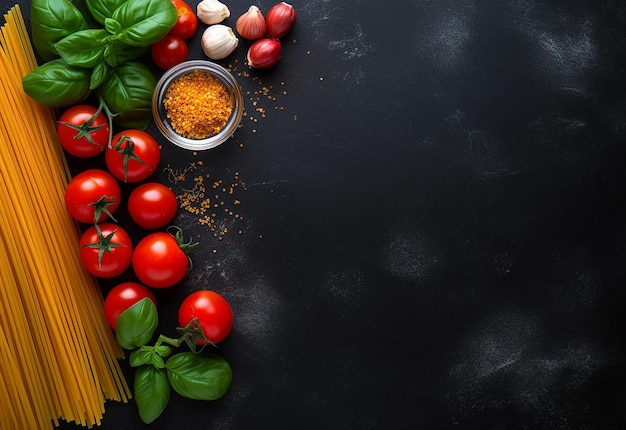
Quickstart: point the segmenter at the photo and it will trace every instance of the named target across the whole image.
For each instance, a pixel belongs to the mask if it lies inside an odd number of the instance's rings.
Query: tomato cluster
[[[146,131],[132,129],[111,133],[110,123],[99,109],[89,105],[79,105],[67,109],[60,117],[57,131],[62,146],[68,154],[83,158],[103,157],[105,168],[89,168],[78,173],[70,180],[65,192],[65,203],[68,213],[84,227],[78,243],[80,259],[86,270],[98,278],[113,279],[125,273],[130,267],[137,282],[121,282],[109,292],[105,301],[105,315],[110,326],[115,330],[117,318],[127,309],[147,297],[157,305],[150,288],[160,289],[172,287],[183,280],[190,267],[189,251],[198,244],[184,241],[180,228],[170,225],[177,214],[178,200],[172,189],[161,183],[149,179],[158,167],[161,159],[161,149],[157,141]],[[188,296],[180,306],[179,321],[182,328],[195,321],[203,331],[197,344],[218,343],[227,336],[233,326],[233,313],[227,301],[219,294],[203,290]],[[132,222],[147,232],[134,244],[127,230],[116,221],[115,213],[125,203]],[[131,187],[129,197],[123,200],[121,182]]]
[[[186,60],[189,52],[188,46],[186,41],[195,35],[198,27],[198,19],[191,6],[182,0],[171,0],[178,12],[178,20],[174,26],[165,37],[151,46],[151,55],[154,62],[161,69],[166,70]]]

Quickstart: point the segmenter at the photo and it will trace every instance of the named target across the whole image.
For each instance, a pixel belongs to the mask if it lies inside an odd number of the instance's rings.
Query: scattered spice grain
[[[167,117],[174,131],[184,137],[192,139],[203,139],[219,133],[228,121],[234,108],[234,104],[231,96],[224,84],[204,70],[195,70],[175,80],[167,90],[163,102]]]

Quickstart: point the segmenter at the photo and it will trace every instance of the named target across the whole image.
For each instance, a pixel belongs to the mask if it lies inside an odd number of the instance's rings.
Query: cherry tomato
[[[131,193],[128,200],[128,210],[131,217],[136,224],[143,228],[151,230],[157,229],[165,226],[173,220],[178,210],[178,203],[175,194],[170,188],[163,184],[155,182],[149,182],[137,186]]]
[[[113,287],[107,295],[104,302],[104,312],[107,322],[111,328],[115,330],[118,317],[126,310],[144,298],[148,298],[157,306],[156,300],[152,292],[144,286],[135,282],[124,282]]]
[[[161,150],[157,142],[151,135],[144,131],[131,129],[123,131],[115,135],[112,140],[112,146],[105,151],[105,161],[107,168],[112,175],[119,180],[125,182],[138,182],[147,179],[156,169],[160,162],[161,154]]]
[[[65,110],[59,119],[57,126],[57,131],[60,142],[65,151],[74,156],[82,158],[86,158],[95,156],[103,152],[108,145],[109,135],[109,124],[107,118],[101,111],[90,105],[77,105]]]
[[[182,0],[171,0],[174,5],[177,9],[178,15],[178,19],[176,23],[169,33],[171,35],[179,37],[184,40],[191,38],[196,33],[198,26],[198,19],[191,6]]]
[[[193,318],[197,318],[200,326],[205,337],[215,344],[220,342],[225,339],[232,330],[234,318],[232,308],[226,299],[216,292],[207,290],[200,290],[190,294],[184,299],[179,308],[178,315],[179,326],[184,327],[188,325]],[[197,344],[204,344],[207,343],[199,339]]]
[[[178,36],[168,34],[162,39],[151,46],[151,55],[154,62],[157,66],[164,70],[166,70],[186,60],[189,53],[188,47],[185,41]]]
[[[76,220],[83,223],[91,224],[104,221],[110,217],[117,209],[121,201],[121,191],[120,186],[116,179],[106,171],[99,169],[89,169],[78,174],[71,179],[66,188],[64,200],[66,207],[70,215]]]
[[[124,229],[113,223],[103,223],[89,227],[84,231],[79,240],[80,256],[83,265],[88,272],[95,276],[102,278],[111,278],[122,274],[131,265],[132,251],[132,243],[130,237]]]
[[[133,253],[132,264],[135,273],[141,282],[149,287],[158,288],[168,288],[180,282],[185,276],[189,267],[189,259],[184,249],[186,246],[180,239],[166,232],[155,232],[147,235],[137,244]]]

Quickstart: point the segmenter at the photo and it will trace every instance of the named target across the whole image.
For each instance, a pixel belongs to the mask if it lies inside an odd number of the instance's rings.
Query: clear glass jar
[[[239,126],[244,110],[241,88],[234,77],[227,69],[213,62],[204,60],[191,60],[179,64],[164,72],[157,84],[152,98],[152,110],[155,123],[160,132],[171,142],[180,147],[191,150],[204,150],[213,148],[223,143],[231,137]],[[164,98],[171,84],[181,77],[192,73],[197,70],[207,73],[222,83],[231,99],[233,106],[230,116],[219,133],[196,139],[183,136],[175,131],[165,109]]]

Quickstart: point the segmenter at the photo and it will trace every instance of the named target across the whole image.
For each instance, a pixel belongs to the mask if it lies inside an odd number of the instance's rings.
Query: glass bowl
[[[159,131],[170,141],[177,146],[191,150],[204,150],[216,147],[231,137],[239,126],[244,110],[241,88],[231,73],[221,65],[205,60],[191,60],[179,64],[167,70],[158,81],[153,95],[152,106],[154,120]]]

